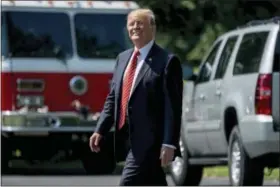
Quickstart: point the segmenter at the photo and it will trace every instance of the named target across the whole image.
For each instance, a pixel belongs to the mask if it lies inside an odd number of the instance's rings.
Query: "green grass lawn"
[[[226,167],[222,167],[222,166],[220,167],[209,167],[204,169],[204,176],[207,177],[228,177],[228,168]],[[274,169],[270,175],[268,175],[269,173],[267,169],[265,169],[265,179],[270,180],[279,180],[280,176],[280,172],[279,171],[280,169]]]

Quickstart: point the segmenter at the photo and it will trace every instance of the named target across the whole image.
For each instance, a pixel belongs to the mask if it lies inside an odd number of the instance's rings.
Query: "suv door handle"
[[[223,93],[219,90],[216,90],[215,95],[220,97],[222,94]]]
[[[206,96],[205,98],[205,95],[201,94],[199,97],[200,100],[205,100]]]

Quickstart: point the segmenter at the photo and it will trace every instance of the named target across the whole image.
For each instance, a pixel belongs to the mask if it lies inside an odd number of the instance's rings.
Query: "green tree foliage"
[[[197,65],[213,41],[221,34],[227,31],[235,28],[248,22],[249,21],[259,19],[267,19],[280,14],[279,13],[279,4],[275,3],[275,1],[249,0],[139,0],[138,2],[141,7],[149,7],[155,12],[157,21],[157,28],[158,32],[157,37],[157,41],[164,47],[173,51],[180,56],[182,60],[193,65]]]

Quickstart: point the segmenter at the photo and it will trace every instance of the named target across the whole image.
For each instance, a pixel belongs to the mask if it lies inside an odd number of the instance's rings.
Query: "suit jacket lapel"
[[[133,94],[138,85],[144,76],[146,72],[150,67],[151,64],[153,60],[152,58],[156,51],[157,45],[154,43],[147,56],[145,59],[143,64],[139,72],[135,81],[134,87],[132,89],[131,98]]]

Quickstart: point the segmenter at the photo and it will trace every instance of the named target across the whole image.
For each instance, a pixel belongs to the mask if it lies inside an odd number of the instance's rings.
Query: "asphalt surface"
[[[43,170],[41,166],[34,167],[28,171],[23,167],[19,168],[19,167],[14,168],[13,173],[8,175],[3,175],[1,181],[1,186],[110,186],[114,186],[118,185],[120,178],[119,174],[103,176],[92,176],[86,175],[83,169],[81,164],[77,161],[75,164],[69,163],[62,164],[55,166],[47,164],[43,166],[44,168]],[[229,185],[229,182],[227,178],[204,178],[201,184],[203,186],[208,186]],[[265,181],[264,185],[270,185],[279,186],[279,181]],[[167,176],[167,180],[170,187],[174,185],[170,176]],[[73,169],[73,164],[75,166]]]
[[[6,177],[2,177],[2,186],[19,186],[23,185],[28,186],[114,186],[118,185],[120,178],[120,176],[4,176]],[[209,179],[209,178],[203,180],[201,185],[204,186],[215,186],[220,185],[224,186],[229,185],[228,180],[224,178],[215,178]],[[173,186],[174,184],[171,179],[169,175],[167,178],[169,186]],[[272,182],[266,182],[265,185],[273,185],[277,186],[278,183],[274,182],[270,181]]]

